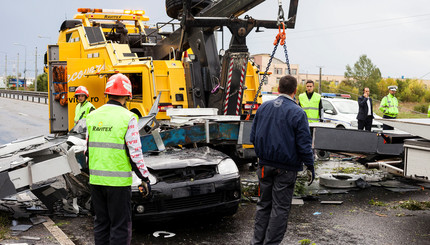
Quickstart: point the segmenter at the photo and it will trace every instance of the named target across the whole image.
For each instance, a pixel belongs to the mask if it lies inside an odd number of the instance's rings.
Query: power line
[[[332,35],[336,34],[366,30],[377,29],[397,25],[409,23],[420,21],[428,21],[430,17],[430,14],[425,14],[421,15],[418,15],[406,17],[394,18],[371,21],[341,25],[328,27],[310,29],[291,32],[287,35],[287,40],[294,40],[310,38],[318,36],[319,37],[323,35]],[[348,27],[353,26],[369,24],[376,23],[381,23],[389,21],[405,19],[419,17],[417,16],[421,17],[425,16],[425,19],[421,19],[411,20],[406,22],[394,23],[388,23],[384,25],[375,26],[371,27],[365,27],[338,31],[334,32],[326,33],[321,34],[321,33],[308,36],[298,37],[290,37],[293,35],[302,33],[320,31],[336,29]],[[254,36],[253,39],[272,38],[271,36],[267,35]]]

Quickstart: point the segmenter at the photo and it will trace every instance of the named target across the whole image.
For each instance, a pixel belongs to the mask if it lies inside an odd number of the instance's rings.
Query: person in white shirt
[[[358,98],[359,109],[357,117],[358,123],[358,129],[361,130],[365,129],[367,131],[371,131],[372,124],[373,120],[373,107],[372,100],[369,95],[370,95],[370,89],[366,86],[363,90],[363,95]]]

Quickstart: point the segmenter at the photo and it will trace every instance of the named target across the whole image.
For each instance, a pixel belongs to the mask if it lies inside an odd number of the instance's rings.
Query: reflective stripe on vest
[[[109,177],[123,177],[127,178],[128,177],[132,177],[132,173],[130,172],[120,172],[112,171],[94,170],[90,169],[90,174],[93,175]]]
[[[321,98],[319,94],[314,92],[310,100],[308,98],[306,92],[299,95],[299,102],[302,108],[306,113],[307,114],[308,122],[319,122],[319,105]]]
[[[106,148],[117,149],[121,149],[119,150],[125,149],[125,144],[108,143],[100,142],[89,142],[89,147]]]
[[[89,114],[86,119],[88,134],[88,148],[89,158],[90,180],[90,184],[96,185],[113,186],[130,186],[132,183],[132,170],[129,157],[127,154],[127,149],[125,143],[125,137],[130,119],[134,116],[137,118],[135,114],[120,106],[112,105],[108,104],[103,106]]]

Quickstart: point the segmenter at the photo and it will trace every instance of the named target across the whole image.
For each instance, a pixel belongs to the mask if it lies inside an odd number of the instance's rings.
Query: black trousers
[[[109,245],[130,244],[131,242],[132,227],[131,212],[131,186],[121,187],[104,186],[96,185],[91,185],[91,195],[93,208],[95,213],[94,224],[94,229],[95,245]]]
[[[362,130],[365,129],[367,131],[371,131],[372,124],[373,120],[372,116],[367,116],[365,120],[358,120],[358,130]]]
[[[260,166],[256,172],[259,179],[259,184],[260,196],[257,205],[255,220],[254,235],[250,244],[280,244],[286,231],[289,214],[296,180],[297,172],[278,169],[268,166]]]
[[[393,130],[394,128],[388,125],[384,124],[383,125],[383,130]],[[383,118],[386,119],[394,119],[397,117],[392,117],[385,115],[383,115]]]

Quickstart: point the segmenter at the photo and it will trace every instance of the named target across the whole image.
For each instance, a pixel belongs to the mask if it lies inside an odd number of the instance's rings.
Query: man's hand
[[[315,178],[315,174],[314,165],[306,165],[307,169],[306,172],[307,170],[308,180],[308,186],[310,186],[313,182]]]
[[[144,198],[148,196],[150,194],[151,190],[150,182],[148,178],[144,179],[143,178],[141,185],[138,186],[138,188],[140,192]]]

